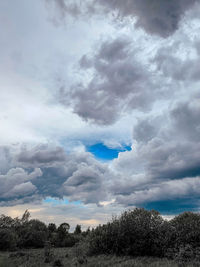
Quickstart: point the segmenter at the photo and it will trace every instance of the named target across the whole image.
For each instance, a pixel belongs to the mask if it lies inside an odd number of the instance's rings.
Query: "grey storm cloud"
[[[151,73],[146,67],[142,66],[134,56],[132,49],[132,45],[129,39],[125,37],[120,37],[113,40],[103,42],[95,55],[90,58],[89,56],[83,56],[80,61],[81,70],[87,71],[88,69],[93,72],[93,76],[87,86],[80,83],[72,87],[70,92],[64,89],[60,90],[60,99],[63,104],[68,105],[70,101],[74,112],[84,119],[100,125],[108,125],[115,122],[123,112],[127,112],[134,109],[145,111],[149,110],[152,103],[153,97],[157,90],[157,88],[153,86],[151,80],[150,82]]]
[[[171,35],[178,29],[180,21],[186,11],[199,1],[195,0],[161,0],[127,0],[123,1],[119,0],[109,0],[111,1],[103,0],[96,0],[99,4],[99,5],[107,7],[111,11],[116,11],[120,16],[124,17],[128,16],[132,16],[136,17],[136,27],[142,27],[147,33],[151,34],[155,34],[165,38]]]
[[[62,148],[58,147],[50,149],[45,145],[40,145],[30,150],[25,150],[27,149],[22,150],[18,156],[18,161],[21,162],[26,163],[26,162],[30,164],[31,163],[33,164],[38,163],[42,164],[56,162],[61,162],[65,160],[66,156]]]
[[[31,148],[21,148],[19,152],[12,153],[13,161],[12,160],[13,167],[10,166],[5,175],[0,175],[0,205],[7,203],[13,206],[14,200],[20,203],[40,200],[46,197],[54,197],[59,198],[68,197],[69,200],[79,200],[85,203],[94,203],[99,204],[99,202],[105,200],[107,196],[106,181],[111,175],[106,165],[97,161],[91,154],[86,152],[82,153],[72,153],[67,155],[62,148],[58,147],[54,148],[46,145],[41,145]]]
[[[4,175],[0,175],[0,202],[9,199],[13,200],[12,199],[24,197],[28,195],[32,195],[37,189],[33,184],[34,179],[38,179],[37,178],[42,176],[42,171],[38,168],[37,168],[33,171],[29,173],[23,169],[21,168],[12,168]]]
[[[136,142],[147,142],[151,140],[157,135],[159,130],[159,126],[161,118],[157,117],[155,118],[148,118],[141,120],[139,120],[137,124],[134,128],[133,133],[133,139],[136,140],[138,141]]]
[[[180,103],[177,107],[172,110],[171,115],[171,116],[173,120],[173,128],[177,131],[179,131],[179,136],[181,136],[188,140],[190,140],[194,142],[200,142],[200,97],[196,96],[195,101],[191,101],[191,103]]]
[[[92,203],[96,198],[96,203],[106,198],[106,192],[102,182],[105,178],[104,177],[104,173],[100,172],[98,168],[90,167],[89,167],[85,164],[80,164],[77,169],[73,174],[63,185],[63,191],[65,195],[67,195],[71,196],[73,200],[80,200],[80,199],[86,203]]]
[[[133,131],[133,136],[137,141],[137,147],[120,154],[119,158],[115,160],[115,172],[108,168],[107,164],[99,162],[89,152],[79,152],[68,154],[60,147],[56,147],[45,145],[40,145],[31,148],[24,146],[18,149],[4,146],[0,148],[1,167],[0,184],[0,205],[11,205],[34,202],[49,197],[53,197],[61,199],[65,197],[72,201],[80,201],[86,204],[94,203],[98,205],[103,201],[110,199],[116,199],[116,203],[126,206],[133,205],[141,205],[147,203],[186,198],[193,196],[198,197],[199,193],[200,157],[200,144],[199,131],[200,127],[199,114],[199,98],[195,96],[186,102],[176,103],[167,114],[157,117],[147,117],[137,123]],[[8,160],[7,165],[3,164]]]
[[[124,170],[125,179],[123,176],[113,183],[110,189],[116,197],[116,201],[126,206],[131,205],[139,205],[152,202],[185,198],[192,198],[194,196],[198,197],[200,192],[199,190],[200,162],[200,138],[199,140],[200,119],[199,98],[193,97],[187,102],[182,102],[178,103],[166,114],[157,118],[147,118],[138,122],[135,127],[133,133],[133,137],[137,139],[138,144],[136,148],[121,155],[115,162],[115,167],[121,174]]]
[[[199,1],[195,0],[153,0],[123,0],[125,1],[117,0],[104,0],[82,1],[76,2],[78,1],[60,0],[49,1],[45,0],[50,3],[54,3],[57,7],[59,11],[59,15],[62,19],[70,15],[74,16],[81,15],[90,13],[90,15],[99,14],[103,14],[108,13],[112,14],[115,12],[117,17],[118,16],[121,18],[128,17],[132,17],[136,18],[136,27],[140,27],[144,29],[148,34],[154,34],[165,38],[173,34],[178,28],[181,20],[185,16],[183,15]]]
[[[190,52],[194,52],[192,53],[197,55],[192,57],[191,57],[187,55],[186,57],[181,57],[179,56],[183,53],[180,42],[178,43],[174,42],[172,45],[160,48],[157,52],[153,61],[156,65],[157,66],[157,70],[161,72],[165,77],[169,77],[176,81],[183,81],[198,82],[200,78],[200,65],[199,42],[192,42],[189,47],[190,47]],[[187,51],[187,54],[189,54],[189,51]]]
[[[6,171],[9,167],[11,164],[12,160],[12,156],[9,146],[0,146],[0,174],[6,172]]]
[[[200,165],[199,152],[200,144],[196,144],[189,142],[186,143],[182,142],[172,143],[174,142],[155,142],[158,140],[154,140],[156,141],[149,144],[148,149],[152,149],[151,150],[148,155],[146,154],[148,161],[148,174],[158,179],[172,179],[181,178],[189,176],[192,177],[200,174]]]
[[[199,155],[200,147],[200,123],[199,119],[200,115],[200,111],[198,101],[199,100],[195,98],[190,100],[190,102],[180,103],[175,106],[171,111],[169,117],[170,121],[170,125],[168,130],[163,130],[142,149],[145,157],[146,153],[149,164],[148,167],[148,172],[153,176],[162,179],[172,179],[197,176],[200,175],[200,153]]]
[[[152,187],[148,189],[143,190],[139,190],[127,196],[122,196],[124,195],[117,196],[117,202],[126,206],[133,205],[138,205],[146,203],[151,202],[166,200],[173,200],[182,198],[187,197],[185,196],[190,197],[199,196],[200,192],[200,177],[191,178],[190,176],[190,178],[186,178],[179,180],[175,180],[163,182],[158,185]]]

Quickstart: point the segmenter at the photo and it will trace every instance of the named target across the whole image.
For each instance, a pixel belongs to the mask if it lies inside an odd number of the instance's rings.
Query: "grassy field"
[[[68,267],[73,266],[104,267],[108,266],[125,267],[140,267],[144,266],[157,267],[169,267],[173,266],[177,267],[190,266],[200,266],[200,263],[191,262],[186,264],[176,262],[165,259],[147,258],[149,257],[137,258],[123,257],[109,256],[103,255],[95,257],[88,257],[86,258],[77,256],[77,252],[73,249],[60,248],[52,249],[52,255],[50,263],[45,263],[44,250],[42,249],[38,249],[24,250],[16,252],[0,252],[0,267],[43,267],[64,266]]]

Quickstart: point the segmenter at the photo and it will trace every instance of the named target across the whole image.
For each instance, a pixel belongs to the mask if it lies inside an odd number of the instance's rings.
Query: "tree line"
[[[200,214],[191,212],[185,212],[177,216],[170,220],[165,220],[157,211],[153,210],[149,211],[142,208],[136,208],[136,209],[125,211],[121,215],[113,217],[111,221],[103,225],[100,225],[95,228],[85,231],[81,231],[81,226],[77,225],[73,233],[69,233],[70,226],[66,222],[59,225],[58,227],[52,223],[48,225],[36,219],[30,219],[30,214],[27,210],[21,218],[12,218],[1,214],[0,221],[0,250],[12,250],[18,248],[39,248],[44,247],[45,242],[48,241],[55,247],[71,247],[78,243],[83,245],[88,254],[92,255],[103,254],[128,255],[131,256],[146,256],[165,257],[200,258]]]
[[[50,241],[51,245],[57,247],[71,247],[75,245],[83,236],[87,235],[89,229],[83,233],[81,230],[81,226],[77,225],[73,233],[69,233],[70,225],[65,222],[61,224],[57,227],[55,223],[51,223],[47,225],[43,222],[37,219],[30,219],[30,214],[27,209],[21,218],[11,218],[10,216],[0,215],[0,250],[12,250],[24,248],[40,248],[44,247],[46,241]]]

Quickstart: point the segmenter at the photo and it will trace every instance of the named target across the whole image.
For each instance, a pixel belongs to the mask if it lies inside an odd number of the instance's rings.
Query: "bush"
[[[48,233],[46,225],[42,222],[38,220],[31,220],[20,227],[18,245],[19,247],[30,248],[39,248],[44,247],[44,244],[47,239]]]
[[[172,227],[174,227],[176,235],[174,242],[174,246],[179,247],[184,247],[188,245],[189,245],[193,248],[199,247],[200,243],[200,214],[196,214],[191,212],[185,212],[175,217],[170,223]]]
[[[145,256],[160,256],[164,254],[165,242],[167,245],[168,241],[167,235],[170,231],[167,221],[166,223],[157,211],[149,211],[142,209],[133,209],[135,210],[126,211],[119,217],[113,218],[112,222],[105,224],[107,225],[100,226],[91,232],[90,237],[90,253],[95,254],[103,253],[108,254],[112,253],[120,255]]]
[[[12,230],[8,229],[0,229],[0,250],[12,250],[16,249],[17,241],[17,237],[16,235]]]
[[[27,248],[40,248],[44,247],[45,241],[47,240],[47,236],[45,232],[39,231],[34,231],[30,232],[26,232],[24,236],[23,240],[21,244],[22,247]]]

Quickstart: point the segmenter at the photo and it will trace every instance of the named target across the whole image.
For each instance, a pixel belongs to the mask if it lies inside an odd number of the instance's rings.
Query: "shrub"
[[[0,229],[0,250],[14,250],[16,248],[17,242],[17,237],[16,235],[12,230],[8,229]]]
[[[200,214],[196,214],[191,212],[185,212],[175,217],[170,223],[175,230],[176,234],[174,242],[174,246],[179,247],[183,246],[184,247],[188,245],[189,245],[194,248],[199,247],[200,243]]]
[[[77,223],[75,230],[74,229],[74,234],[78,235],[81,234],[82,230],[81,229],[81,225],[78,225]]]
[[[19,238],[18,245],[19,247],[30,248],[39,248],[44,247],[44,244],[47,239],[47,237],[48,233],[46,225],[42,222],[38,220],[30,220],[30,221],[23,225],[22,226],[19,232]]]
[[[170,230],[168,226],[168,223],[163,220],[159,213],[153,210],[149,211],[142,209],[137,209],[126,211],[120,216],[115,218],[110,222],[105,225],[99,226],[91,232],[90,237],[90,253],[95,254],[103,253],[108,254],[113,253],[121,255],[144,256],[144,255],[151,256],[160,256],[164,254],[163,247],[162,247],[167,240],[163,240],[163,236],[166,237],[166,233]]]
[[[41,231],[34,231],[30,232],[26,232],[24,236],[23,240],[21,244],[22,247],[27,248],[40,248],[44,247],[45,242],[47,238],[47,236],[45,232]]]

